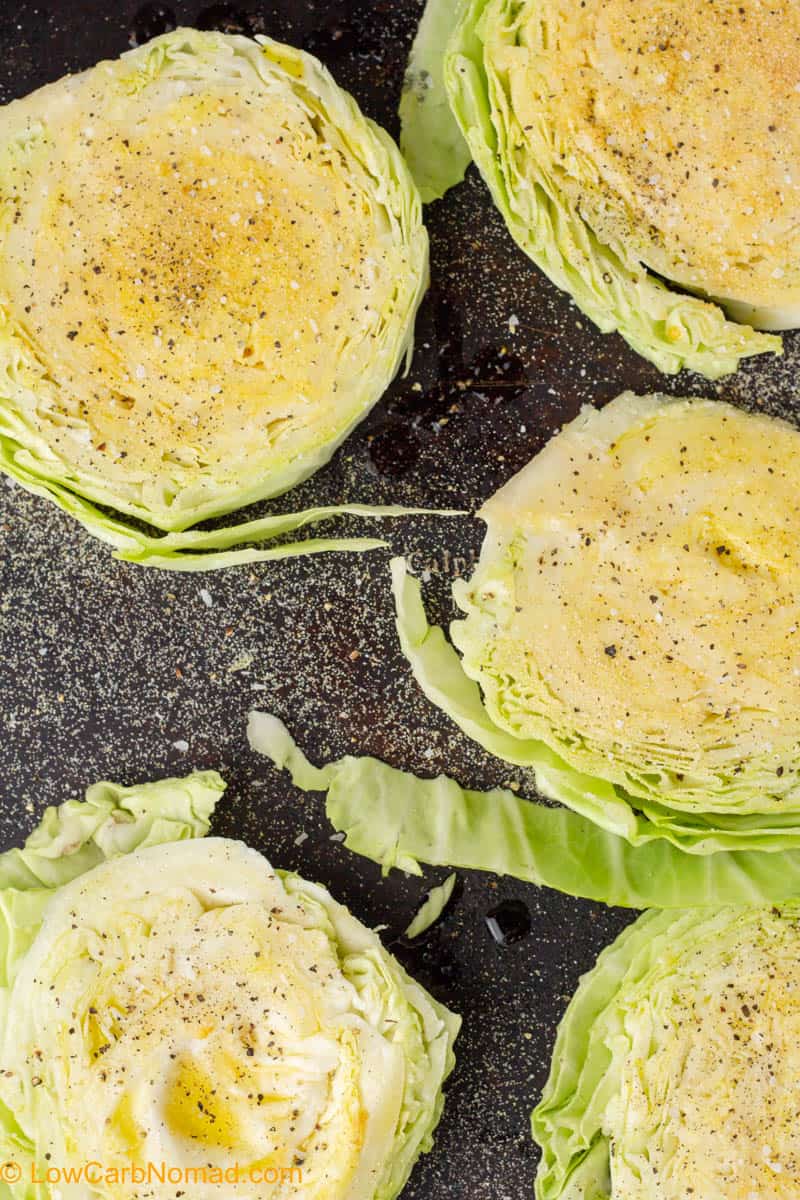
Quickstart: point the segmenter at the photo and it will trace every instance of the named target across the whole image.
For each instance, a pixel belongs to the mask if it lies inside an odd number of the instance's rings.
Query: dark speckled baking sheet
[[[101,777],[130,782],[214,766],[231,784],[214,824],[217,832],[244,838],[278,864],[324,882],[366,922],[387,924],[387,942],[404,928],[428,885],[446,874],[430,870],[425,881],[389,878],[333,841],[318,797],[300,795],[247,748],[244,720],[254,704],[280,714],[312,756],[324,760],[349,751],[369,753],[423,774],[445,770],[472,787],[508,783],[515,773],[470,745],[419,693],[396,646],[387,581],[388,554],[328,556],[204,575],[172,575],[112,562],[107,550],[51,505],[0,479],[0,846],[20,841],[44,806],[70,797]],[[750,362],[734,379],[712,386],[693,376],[666,381],[615,337],[603,337],[517,252],[473,171],[463,186],[428,211],[434,283],[419,320],[417,353],[410,376],[400,380],[325,470],[291,495],[291,507],[345,499],[473,509],[528,460],[558,426],[589,400],[604,402],[626,387],[711,395],[793,416],[798,342],[789,337],[785,359]],[[395,948],[406,966],[465,1021],[436,1149],[417,1168],[406,1194],[410,1200],[512,1200],[530,1195],[536,1161],[527,1119],[546,1075],[554,1029],[578,977],[631,915],[484,875],[463,873],[455,901],[421,946]],[[287,0],[281,4],[245,4],[222,20],[247,18],[251,28],[313,49],[356,96],[367,113],[394,131],[404,62],[422,0]],[[53,0],[46,4],[2,2],[0,9],[0,102],[127,49],[137,5],[126,0]],[[426,579],[430,612],[438,620],[452,616],[449,582],[475,556],[483,533],[478,522],[411,518],[395,525],[393,550],[411,555]],[[533,932],[514,946],[496,947],[483,923],[487,909],[512,896],[526,902]],[[191,2],[170,6],[185,24],[196,22],[202,6]]]

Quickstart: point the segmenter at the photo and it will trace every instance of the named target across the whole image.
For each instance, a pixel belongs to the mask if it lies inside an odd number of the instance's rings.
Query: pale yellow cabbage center
[[[412,316],[425,237],[417,227],[413,244],[401,224],[400,184],[372,173],[392,164],[374,131],[322,71],[306,84],[301,75],[313,60],[275,62],[277,51],[190,34],[196,72],[166,64],[148,74],[141,50],[135,75],[124,59],[44,89],[0,111],[2,174],[0,262],[0,375],[22,418],[62,464],[57,474],[78,479],[88,494],[168,528],[181,526],[180,512],[202,517],[284,489],[319,464],[319,448],[337,442],[377,396],[404,346],[397,329]]]
[[[736,317],[764,327],[793,327],[800,319],[800,71],[796,52],[800,33],[800,9],[788,0],[768,5],[756,0],[679,4],[666,0],[526,0],[510,14],[504,0],[492,0],[485,21],[488,62],[507,87],[520,139],[592,229],[634,266],[638,260],[680,285],[720,299]]]
[[[489,528],[476,575],[457,594],[469,617],[452,628],[467,671],[480,682],[494,720],[522,737],[541,738],[577,766],[630,787],[637,794],[667,795],[673,805],[732,811],[770,811],[796,794],[800,729],[800,434],[787,424],[712,401],[670,401],[627,394],[599,412],[588,408],[482,509]]]
[[[260,855],[235,842],[209,840],[156,847],[99,868],[58,893],[14,988],[9,1006],[0,1094],[31,1128],[41,1170],[47,1162],[58,1168],[96,1162],[107,1168],[164,1163],[173,1168],[212,1166],[261,1171],[264,1182],[254,1186],[248,1176],[210,1191],[223,1196],[303,1197],[330,1200],[370,1198],[391,1157],[403,1096],[406,1069],[403,1051],[383,1022],[379,997],[364,998],[346,973],[345,958],[372,948],[375,939],[342,910],[326,912],[331,898],[310,884],[288,889]],[[152,1181],[145,1187],[127,1182],[112,1194],[175,1197],[175,1183]],[[96,1193],[79,1185],[64,1194],[80,1199]]]
[[[800,1061],[800,947],[796,920],[766,910],[734,921],[729,928],[716,928],[674,962],[666,949],[664,959],[647,978],[645,993],[626,998],[609,1036],[620,1073],[620,1089],[606,1115],[603,1132],[610,1138],[612,1200],[785,1200],[795,1200],[800,1190],[800,1127],[797,1120]]]

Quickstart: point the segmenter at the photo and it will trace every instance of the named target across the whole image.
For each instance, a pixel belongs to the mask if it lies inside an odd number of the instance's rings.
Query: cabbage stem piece
[[[326,792],[326,813],[335,829],[346,834],[345,847],[381,865],[385,873],[394,868],[421,876],[420,863],[492,872],[615,906],[672,908],[775,903],[800,895],[800,848],[773,855],[751,850],[690,854],[661,836],[644,837],[635,845],[567,808],[545,806],[504,789],[481,792],[465,789],[445,775],[425,780],[369,757],[346,757],[319,769],[306,759],[281,721],[266,713],[252,712],[247,730],[252,747],[290,775],[302,790]]]
[[[779,906],[644,914],[601,954],[595,967],[583,978],[561,1024],[554,1049],[551,1073],[533,1117],[533,1134],[543,1153],[536,1181],[536,1200],[683,1200],[689,1194],[697,1200],[751,1200],[756,1196],[793,1200],[800,1186],[794,1101],[798,1071],[798,1003],[800,948],[800,905],[795,901]]]
[[[24,486],[52,500],[132,561],[197,570],[201,538],[180,542],[183,530],[288,491],[322,466],[383,393],[412,350],[414,318],[428,281],[428,246],[418,193],[400,153],[388,135],[367,119],[316,59],[280,43],[181,29],[77,76],[68,77],[0,110],[0,468]],[[205,567],[257,559],[243,543],[269,541],[285,531],[286,517],[244,522],[216,536],[227,557],[206,557]],[[303,551],[294,544],[269,547],[266,558]],[[329,514],[297,513],[295,528]],[[337,548],[337,539],[320,540],[311,549]],[[392,516],[394,510],[371,508],[369,516]]]
[[[321,886],[278,870],[240,842],[203,836],[225,784],[216,772],[128,788],[99,783],[81,800],[49,810],[24,847],[0,856],[0,1159],[18,1164],[21,1178],[0,1184],[4,1200],[28,1200],[32,1179],[45,1180],[48,1165],[79,1181],[87,1163],[97,1166],[97,1186],[69,1185],[79,1195],[148,1193],[158,1200],[174,1196],[178,1181],[157,1175],[162,1162],[197,1194],[209,1195],[222,1184],[229,1197],[315,1197],[327,1200],[395,1200],[421,1152],[428,1150],[443,1106],[442,1086],[454,1063],[452,1047],[461,1022],[410,979],[377,939]],[[61,1193],[45,1181],[35,1192],[44,1200]],[[138,1187],[132,1169],[147,1172],[156,1172]]]
[[[457,879],[456,873],[451,873],[442,884],[432,888],[405,931],[405,936],[410,939],[419,937],[436,923],[446,908],[453,893]]]
[[[787,1],[767,9],[752,0],[730,11],[723,5],[687,4],[679,12],[665,0],[588,0],[576,8],[572,0],[429,0],[411,55],[402,105],[402,146],[427,201],[440,196],[461,178],[469,155],[476,162],[514,239],[556,285],[566,291],[603,332],[618,330],[635,350],[668,374],[687,367],[713,379],[730,373],[749,355],[781,351],[781,339],[755,330],[794,328],[800,320],[798,182],[794,175],[800,107],[796,78],[785,67],[786,41],[800,31],[796,9]]]

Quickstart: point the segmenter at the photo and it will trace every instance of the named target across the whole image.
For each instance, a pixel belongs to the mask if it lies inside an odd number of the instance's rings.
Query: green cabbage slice
[[[504,65],[508,51],[517,47],[518,19],[524,7],[515,0],[429,0],[409,66],[410,85],[401,109],[404,125],[402,142],[426,198],[438,197],[462,178],[464,155],[446,113],[439,78],[443,79],[451,113],[515,241],[555,285],[571,295],[580,309],[605,333],[617,330],[637,352],[669,375],[687,367],[713,380],[735,371],[743,358],[769,352],[781,354],[781,339],[727,319],[721,306],[696,296],[674,290],[639,262],[634,251],[602,241],[562,190],[558,180],[559,163],[534,158],[526,148],[526,135],[516,115]],[[429,87],[419,86],[420,77],[431,82]]]
[[[503,789],[481,792],[465,789],[449,778],[422,779],[369,757],[347,757],[318,769],[309,762],[279,719],[254,710],[250,716],[248,731],[251,746],[281,769],[287,769],[298,788],[326,793],[326,814],[336,830],[345,833],[345,847],[381,865],[385,872],[395,868],[421,876],[421,864],[488,871],[612,905],[636,908],[672,908],[779,902],[800,894],[800,849],[772,855],[753,850],[689,854],[664,839],[644,839],[638,846],[566,808],[551,808]]]
[[[301,1139],[310,1184],[324,1176],[328,1195],[361,1200],[393,1200],[403,1187],[420,1153],[428,1151],[443,1107],[442,1085],[454,1066],[453,1043],[461,1022],[410,978],[369,931],[323,888],[290,872],[274,871],[260,855],[236,841],[204,837],[226,783],[213,771],[129,787],[104,782],[89,788],[85,797],[48,810],[23,847],[0,854],[0,1046],[4,1068],[0,1083],[0,1160],[22,1168],[20,1182],[0,1182],[1,1200],[52,1200],[59,1187],[30,1183],[33,1173],[42,1180],[47,1164],[69,1168],[90,1160],[112,1168],[138,1161],[159,1161],[152,1151],[160,1148],[168,1165],[188,1167],[230,1162],[229,1138],[251,1148],[265,1117],[252,1126],[241,1122],[243,1090],[226,1082],[225,1071],[244,1045],[221,1030],[218,1058],[205,1057],[204,1041],[244,999],[234,982],[254,944],[279,960],[259,964],[260,948],[249,971],[247,993],[253,1004],[276,991],[267,972],[278,969],[300,998],[283,995],[289,1027],[276,1025],[271,1037],[286,1040],[296,1056],[286,1069],[313,1105],[323,1104],[326,1136],[315,1135],[313,1122]],[[271,1121],[292,1141],[297,1120],[276,1094]],[[320,1007],[310,1026],[305,1006],[317,988]],[[168,979],[177,971],[177,1017],[172,1013]],[[229,1124],[220,1138],[205,1121],[208,1113]],[[195,980],[197,1011],[181,1006]],[[174,1195],[174,1185],[152,1185],[154,1196]],[[336,1073],[329,1100],[320,1091]],[[229,984],[213,973],[224,962]],[[196,1090],[204,1105],[183,1102]],[[202,1067],[210,1064],[210,1085],[203,1082]],[[167,1056],[165,1039],[172,1039],[177,1051]],[[246,1182],[230,1194],[249,1195]],[[217,988],[231,992],[217,1005]],[[337,1063],[329,1057],[334,1043],[339,1047]],[[203,1031],[193,1038],[193,1019]]]
[[[341,512],[378,518],[396,515],[396,508],[355,504],[233,523],[209,535],[196,527],[284,494],[325,465],[412,355],[414,318],[428,283],[428,245],[418,193],[403,159],[389,135],[365,117],[317,59],[281,43],[180,28],[122,56],[0,108],[0,169],[5,217],[0,235],[0,469],[29,490],[54,502],[128,561],[176,570],[201,570],[326,550],[369,550],[380,544],[376,538],[321,537],[304,542],[275,540]]]
[[[559,1027],[549,1078],[532,1120],[533,1135],[543,1152],[536,1182],[536,1200],[675,1200],[691,1195],[701,1200],[747,1200],[758,1195],[787,1200],[797,1194],[800,1169],[793,1151],[794,1117],[789,1117],[796,1076],[796,1009],[799,905],[793,901],[779,907],[735,907],[643,915],[600,955],[595,966],[582,980]]]

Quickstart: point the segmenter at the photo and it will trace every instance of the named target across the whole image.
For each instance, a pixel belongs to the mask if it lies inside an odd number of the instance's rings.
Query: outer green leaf
[[[118,516],[113,515],[75,492],[22,466],[18,449],[0,433],[0,468],[28,490],[54,502],[97,538],[115,548],[114,557],[141,565],[183,572],[212,570],[329,551],[363,552],[386,547],[386,541],[368,537],[311,538],[261,549],[255,544],[272,541],[307,526],[315,526],[341,516],[351,516],[378,519],[427,514],[430,510],[389,506],[371,506],[357,503],[309,509],[293,513],[271,515],[213,531],[192,530],[162,535],[150,535]],[[453,512],[436,512],[438,516],[459,515]]]
[[[217,772],[202,772],[180,779],[171,779],[127,787],[111,783],[99,783],[89,788],[83,801],[73,800],[46,810],[39,825],[28,837],[23,849],[11,849],[0,856],[0,889],[22,890],[59,887],[102,862],[141,847],[203,836],[208,832],[210,817],[226,786]]]
[[[775,903],[800,895],[800,849],[779,855],[726,851],[702,855],[689,855],[662,838],[635,845],[564,808],[550,808],[500,789],[485,793],[467,790],[443,775],[426,781],[371,758],[346,757],[321,769],[309,763],[278,718],[253,711],[247,730],[252,747],[289,771],[297,787],[327,792],[326,814],[336,829],[346,834],[346,847],[380,864],[386,872],[394,867],[420,875],[419,863],[491,871],[583,897],[625,907],[683,908],[735,904]]]
[[[438,199],[462,180],[472,157],[450,105],[445,86],[443,72],[446,44],[457,24],[463,0],[428,0],[412,46],[400,107],[402,129],[401,146],[424,203]]]
[[[551,1073],[532,1119],[533,1136],[542,1148],[542,1159],[536,1181],[536,1200],[607,1200],[610,1194],[608,1142],[602,1132],[602,1114],[616,1082],[609,1073],[613,1055],[599,1040],[590,1037],[595,1023],[613,1003],[631,962],[639,955],[647,955],[648,945],[663,947],[659,937],[675,920],[674,914],[650,912],[631,925],[602,953],[590,974],[585,976],[561,1023],[553,1052]]]
[[[437,168],[423,150],[432,130],[449,128],[440,115],[438,54],[443,56],[442,75],[452,111],[470,150],[515,241],[558,287],[566,291],[603,332],[618,330],[637,351],[667,374],[687,367],[713,379],[735,371],[742,358],[766,352],[781,353],[781,339],[728,320],[720,306],[670,288],[637,261],[598,241],[591,229],[560,192],[555,172],[546,161],[532,161],[501,72],[493,66],[494,52],[514,43],[517,6],[513,0],[467,0],[455,7],[444,0],[430,0],[416,53],[432,81],[430,93],[416,111],[407,99],[405,144],[412,149],[421,181],[436,195],[459,178],[463,165],[457,149]],[[443,148],[454,140],[447,132],[442,139]]]

